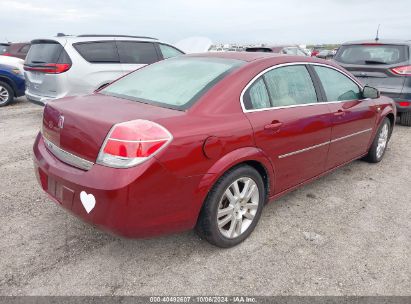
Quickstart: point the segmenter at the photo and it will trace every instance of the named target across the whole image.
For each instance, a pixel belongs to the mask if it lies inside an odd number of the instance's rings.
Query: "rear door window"
[[[74,47],[84,59],[91,63],[120,63],[119,55],[117,49],[116,45],[114,41],[101,41],[95,42],[77,43],[73,45]]]
[[[349,45],[341,46],[338,52],[335,57],[337,61],[348,64],[394,64],[409,60],[408,59],[408,50],[407,46],[399,45],[368,45]]]
[[[165,59],[177,56],[184,54],[175,48],[167,45],[162,44],[158,44],[161,52],[163,56],[164,60]]]
[[[272,105],[276,107],[288,106],[302,104],[317,103],[317,97],[315,88],[310,75],[307,69],[304,65],[296,65],[294,66],[280,67],[267,72],[264,76],[272,102]]]
[[[150,64],[155,62],[159,60],[154,44],[149,42],[143,42],[121,41],[117,41],[118,52],[120,57],[121,63],[136,64]]]
[[[54,41],[46,41],[42,42],[33,42],[26,57],[25,64],[30,65],[39,65],[49,63],[71,63],[70,59],[68,55],[65,51],[63,46],[59,43]]]
[[[333,69],[320,66],[314,66],[315,71],[319,77],[327,97],[327,101],[337,101],[354,100],[361,99],[361,91],[358,85],[353,81],[349,78],[343,74]]]

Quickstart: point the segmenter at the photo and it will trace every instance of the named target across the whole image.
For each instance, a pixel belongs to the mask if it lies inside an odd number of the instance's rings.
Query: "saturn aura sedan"
[[[395,107],[391,99],[380,96],[376,89],[362,85],[349,73],[333,63],[314,58],[256,53],[207,53],[176,57],[144,67],[119,79],[107,87],[87,96],[67,97],[45,106],[42,128],[34,143],[35,171],[41,186],[57,204],[89,223],[125,237],[147,237],[195,228],[200,236],[216,246],[229,247],[239,244],[251,234],[260,218],[264,204],[355,159],[364,158],[375,164],[383,158],[395,121]]]

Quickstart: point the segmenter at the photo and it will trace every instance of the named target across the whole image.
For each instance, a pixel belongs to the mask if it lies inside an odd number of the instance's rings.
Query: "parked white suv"
[[[64,96],[89,94],[127,73],[146,65],[164,59],[184,54],[182,51],[168,44],[161,42],[154,38],[147,37],[106,35],[81,35],[79,36],[61,36],[50,39],[36,39],[31,42],[31,47],[24,64],[24,72],[26,83],[26,96],[29,101],[43,105],[47,102]]]

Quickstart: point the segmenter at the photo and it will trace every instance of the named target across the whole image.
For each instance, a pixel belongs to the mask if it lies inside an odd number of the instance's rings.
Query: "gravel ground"
[[[146,240],[128,240],[109,235],[83,223],[54,204],[40,189],[34,177],[31,156],[31,147],[40,126],[42,108],[20,100],[13,105],[0,109],[0,295],[245,295],[411,295],[411,193],[411,128],[397,126],[383,162],[376,165],[356,161],[266,206],[256,230],[246,242],[234,248],[226,250],[218,249],[201,240],[192,232]]]

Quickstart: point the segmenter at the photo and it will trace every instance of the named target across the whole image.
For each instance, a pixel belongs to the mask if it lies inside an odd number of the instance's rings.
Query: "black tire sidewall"
[[[265,191],[263,179],[259,173],[252,167],[245,165],[244,166],[240,166],[229,171],[222,176],[213,187],[208,196],[204,206],[200,216],[205,216],[209,218],[205,219],[199,219],[205,221],[206,225],[201,228],[207,230],[199,234],[205,237],[209,242],[217,246],[225,248],[232,247],[242,242],[252,233],[258,222],[261,215],[265,200]],[[218,228],[217,219],[217,214],[219,202],[226,189],[236,180],[242,177],[247,177],[252,179],[257,185],[259,192],[259,206],[253,221],[246,231],[238,237],[233,239],[229,239],[222,235]]]
[[[8,100],[4,103],[0,103],[0,107],[5,106],[9,104],[13,101],[14,97],[14,92],[10,85],[2,81],[0,81],[0,86],[1,86],[7,90],[9,94],[9,96]]]

